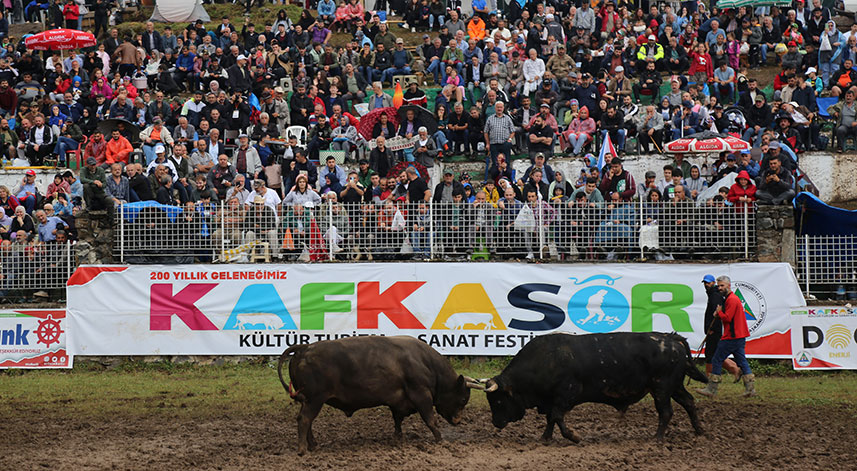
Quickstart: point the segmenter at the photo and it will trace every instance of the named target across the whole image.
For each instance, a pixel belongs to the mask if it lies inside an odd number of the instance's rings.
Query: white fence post
[[[220,229],[221,237],[221,249],[219,258],[221,262],[225,261],[226,234],[225,223],[225,216],[226,202],[221,200],[220,213],[220,223],[221,231]]]
[[[754,215],[755,213],[755,205],[747,204],[744,208],[744,258],[750,258],[750,228],[746,226],[750,218],[748,214],[750,212],[750,208],[754,208]]]
[[[539,258],[541,259],[544,257],[543,250],[545,243],[544,218],[544,206],[540,203],[544,202],[542,201],[540,191],[536,190],[539,195],[537,201],[539,209],[539,217],[537,222],[539,229]]]
[[[807,295],[809,295],[810,285],[810,263],[809,240],[809,235],[805,233],[804,240],[804,246],[805,278],[805,291]]]
[[[124,231],[124,210],[122,206],[123,205],[119,205],[117,209],[119,213],[120,235],[120,263],[125,264],[124,255],[125,242]]]
[[[328,216],[329,222],[327,231],[328,239],[328,248],[329,260],[332,261],[334,260],[334,235],[332,230],[333,226],[333,205],[332,200],[328,200]]]
[[[433,204],[433,200],[429,200],[429,221],[430,227],[429,233],[430,255],[430,259],[433,260],[435,259],[435,252],[434,235],[435,227],[434,229],[435,209]]]

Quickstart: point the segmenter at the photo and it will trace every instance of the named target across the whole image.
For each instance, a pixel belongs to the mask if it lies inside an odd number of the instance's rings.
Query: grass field
[[[242,413],[281,413],[284,406],[291,403],[277,379],[276,362],[261,361],[254,363],[214,366],[179,365],[168,363],[127,362],[114,369],[107,370],[99,364],[81,362],[71,371],[11,371],[0,375],[0,400],[7,406],[56,416],[69,415],[82,416],[97,420],[118,414],[128,416],[159,415],[201,418]],[[840,406],[857,413],[857,373],[849,372],[796,374],[778,365],[755,363],[755,368],[759,373],[757,383],[761,400],[787,406],[791,404]],[[490,377],[500,372],[507,361],[503,359],[474,362],[456,359],[453,363],[458,372],[474,377]],[[483,394],[473,394],[470,407],[488,408]],[[741,388],[723,383],[723,397],[738,396]]]

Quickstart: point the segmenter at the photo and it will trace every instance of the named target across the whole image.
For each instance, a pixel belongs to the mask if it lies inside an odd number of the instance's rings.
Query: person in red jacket
[[[717,393],[721,380],[722,364],[731,354],[743,373],[742,378],[745,389],[743,396],[747,397],[756,396],[755,379],[745,355],[746,338],[750,336],[742,300],[731,290],[731,279],[724,275],[717,278],[718,288],[725,299],[724,305],[715,313],[721,320],[723,332],[712,361],[712,370],[707,388],[696,390],[701,394],[708,397],[714,397]]]
[[[700,43],[695,51],[690,54],[690,67],[688,73],[696,83],[705,83],[713,79],[713,71],[714,71],[712,58],[706,51],[706,46],[704,43]]]
[[[739,212],[743,211],[746,206],[751,205],[756,199],[756,187],[746,170],[742,170],[737,174],[736,181],[729,190],[727,200],[735,206]]]
[[[68,0],[63,8],[63,15],[66,24],[66,28],[76,30],[80,29],[79,18],[79,7],[74,0]]]

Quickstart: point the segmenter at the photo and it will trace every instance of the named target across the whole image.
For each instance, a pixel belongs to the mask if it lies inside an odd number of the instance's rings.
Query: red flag
[[[314,217],[310,222],[309,245],[308,249],[311,261],[319,261],[329,259],[329,254],[327,248],[315,219]]]
[[[393,104],[396,109],[400,108],[402,105],[404,100],[402,87],[400,82],[396,82],[396,84],[393,99]]]

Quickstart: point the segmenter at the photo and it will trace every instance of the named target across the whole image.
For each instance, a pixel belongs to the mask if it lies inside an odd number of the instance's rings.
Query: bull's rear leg
[[[392,415],[394,420],[394,425],[395,429],[394,432],[394,438],[397,442],[403,440],[402,423],[406,415],[401,412],[395,409],[391,408]]]
[[[701,436],[704,432],[700,423],[695,405],[695,401],[692,395],[681,385],[672,396],[675,401],[684,407],[688,414],[692,425],[696,434]]]
[[[314,450],[317,444],[311,430],[312,423],[318,414],[324,402],[317,403],[303,402],[297,418],[298,426],[298,455],[305,455],[308,446]]]
[[[548,442],[552,440],[553,433],[555,426],[555,422],[552,417],[552,414],[547,414],[547,422],[546,427],[540,439],[544,442]]]
[[[574,443],[578,443],[581,441],[581,437],[567,426],[565,422],[565,416],[567,411],[560,410],[555,408],[551,412],[551,417],[554,422],[559,426],[562,436],[567,439]]]
[[[666,393],[659,391],[652,393],[657,411],[659,416],[659,425],[656,434],[656,439],[663,440],[666,429],[673,415],[673,410],[670,397]]]

